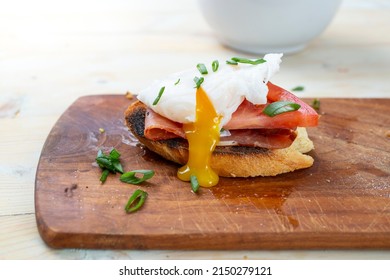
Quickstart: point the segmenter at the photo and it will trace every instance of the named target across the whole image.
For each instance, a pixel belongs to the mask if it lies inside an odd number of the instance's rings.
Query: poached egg
[[[211,68],[211,62],[207,68],[208,73],[202,75],[196,67],[185,71],[173,74],[165,79],[156,81],[138,94],[138,99],[157,113],[175,122],[182,123],[189,146],[189,158],[187,164],[178,170],[177,177],[184,181],[190,181],[191,176],[196,176],[200,186],[209,187],[216,185],[219,179],[217,174],[210,167],[211,155],[219,141],[221,128],[230,121],[232,115],[237,109],[244,99],[254,104],[266,104],[268,91],[267,83],[272,76],[279,70],[282,54],[268,54],[264,56],[265,62],[257,65],[239,63],[235,65],[221,63],[215,73]],[[194,77],[204,77],[203,83],[197,88],[194,81]],[[157,102],[155,97],[161,93]]]
[[[282,54],[268,54],[264,56],[265,63],[254,65],[238,63],[238,65],[232,65],[220,63],[218,70],[214,72],[211,69],[211,63],[206,66],[209,74],[201,75],[195,66],[191,69],[173,74],[162,80],[158,80],[154,82],[147,88],[139,92],[138,99],[154,111],[159,114],[169,119],[179,123],[189,123],[195,121],[196,103],[196,91],[194,77],[203,77],[204,81],[201,86],[212,103],[218,115],[222,117],[219,127],[223,127],[230,120],[232,115],[245,98],[253,104],[265,104],[267,101],[268,88],[266,84],[273,75],[279,70]],[[157,104],[153,105],[157,95],[162,87],[166,88]]]

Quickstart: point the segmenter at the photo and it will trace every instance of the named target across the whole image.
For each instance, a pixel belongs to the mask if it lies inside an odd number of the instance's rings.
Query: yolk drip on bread
[[[205,187],[211,187],[216,185],[219,180],[218,174],[213,171],[210,166],[211,156],[216,146],[219,141],[220,133],[219,125],[221,118],[216,112],[212,103],[203,89],[199,87],[196,92],[196,111],[195,122],[187,123],[183,126],[189,145],[189,156],[187,164],[180,168],[177,174],[178,178],[184,181],[190,181],[191,176],[196,176],[200,186]]]

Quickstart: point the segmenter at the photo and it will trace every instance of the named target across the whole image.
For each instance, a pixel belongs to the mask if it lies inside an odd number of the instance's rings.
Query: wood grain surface
[[[316,161],[311,168],[275,177],[261,178],[221,178],[219,185],[210,189],[202,188],[198,194],[193,193],[188,183],[182,182],[175,177],[178,166],[167,161],[138,145],[124,126],[123,111],[132,102],[121,95],[102,95],[81,97],[62,115],[50,133],[43,148],[36,175],[35,196],[36,218],[39,231],[44,241],[50,246],[57,248],[218,249],[238,249],[337,248],[390,248],[390,99],[321,99],[321,118],[319,127],[307,129],[316,147],[311,153]],[[110,175],[104,185],[99,182],[101,171],[94,162],[98,149],[108,151],[114,147],[122,153],[121,161],[126,171],[136,169],[154,169],[157,175],[140,187],[119,182],[119,175]],[[124,207],[131,194],[138,188],[145,190],[150,194],[142,210],[132,214],[125,214]],[[99,128],[105,128],[105,133],[99,133]]]

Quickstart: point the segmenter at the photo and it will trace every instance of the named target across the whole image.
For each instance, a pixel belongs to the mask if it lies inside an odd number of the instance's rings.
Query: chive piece
[[[116,149],[112,149],[109,155],[104,154],[101,150],[99,150],[96,159],[95,159],[101,169],[107,169],[110,171],[114,173],[119,172],[119,173],[123,173],[123,169],[121,164],[119,160],[120,154]]]
[[[124,173],[123,168],[119,161],[113,161],[113,165],[116,171],[117,171],[122,174]]]
[[[101,175],[100,180],[103,184],[106,180],[108,176],[110,171],[108,169],[104,169]]]
[[[145,202],[146,199],[148,195],[147,192],[146,192],[139,189],[135,191],[129,199],[124,209],[125,209],[126,213],[131,213],[136,211],[140,209]],[[136,203],[132,208],[131,206],[135,203]]]
[[[165,89],[165,86],[163,86],[160,90],[157,97],[156,98],[153,103],[153,105],[157,105],[157,104],[159,101]]]
[[[320,100],[316,98],[312,101],[311,107],[317,111],[321,110],[320,109]]]
[[[97,158],[105,156],[101,149],[99,149],[97,154]]]
[[[176,85],[180,82],[180,78],[173,84]]]
[[[263,111],[263,113],[271,117],[273,117],[275,116],[283,113],[290,112],[298,110],[301,106],[299,104],[288,101],[279,101],[269,104]]]
[[[219,66],[219,61],[218,60],[214,60],[212,63],[212,68],[213,72],[216,72],[218,70]]]
[[[153,170],[134,170],[125,173],[120,176],[120,181],[131,184],[133,184],[137,185],[153,177],[155,173]],[[143,174],[143,176],[141,177],[136,177],[137,173]]]
[[[194,193],[197,193],[199,189],[199,183],[196,176],[195,175],[191,175],[190,177],[191,187]]]
[[[239,63],[255,65],[261,64],[266,62],[266,60],[262,59],[263,58],[259,59],[253,60],[245,58],[236,57],[232,57],[234,58],[231,58],[231,60],[236,62]]]
[[[226,63],[230,65],[238,65],[238,62],[231,60],[226,60]]]
[[[208,71],[205,65],[201,63],[198,63],[200,64],[196,64],[198,65],[196,66],[199,71],[202,75],[208,74]]]
[[[198,89],[204,81],[204,78],[203,77],[197,78],[199,77],[195,77],[194,80],[195,84],[197,85],[194,87]]]
[[[293,87],[292,91],[303,91],[304,89],[304,87],[302,86],[298,86],[294,88]]]
[[[119,160],[120,154],[115,148],[111,150],[109,156],[110,154],[110,158],[114,160]]]
[[[99,167],[101,167],[103,169],[107,169],[111,171],[112,172],[116,172],[116,171],[115,167],[114,167],[112,162],[109,157],[108,158],[105,154],[104,156],[95,158],[97,163],[98,163]]]

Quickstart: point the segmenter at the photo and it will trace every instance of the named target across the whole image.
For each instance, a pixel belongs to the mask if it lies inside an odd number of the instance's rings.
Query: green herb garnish
[[[302,86],[298,86],[294,88],[293,87],[292,91],[303,91],[304,89],[304,87]]]
[[[195,77],[194,80],[195,84],[197,85],[194,87],[198,89],[204,81],[204,78],[203,77],[197,78],[199,77]]]
[[[120,176],[120,180],[123,182],[136,185],[141,183],[153,177],[155,173],[153,170],[134,170],[125,173]],[[144,175],[141,177],[139,177],[135,176],[139,173]]]
[[[165,89],[165,86],[161,88],[159,92],[157,97],[156,98],[153,103],[153,105],[157,105],[157,104],[159,101]]]
[[[213,72],[216,72],[218,70],[219,66],[219,61],[218,60],[214,60],[212,63],[212,68]]]
[[[233,57],[232,59],[231,57],[231,60],[236,62],[239,63],[255,65],[261,64],[266,62],[266,60],[262,59],[263,58],[259,59],[252,60],[250,59],[237,57]]]
[[[103,184],[106,180],[108,176],[110,171],[108,169],[104,169],[101,175],[100,180]]]
[[[110,153],[110,158],[113,160],[117,160],[119,161],[120,154],[116,149],[112,149]]]
[[[196,176],[195,175],[191,175],[190,177],[191,187],[194,193],[197,193],[199,189],[200,185],[199,187],[199,183]]]
[[[180,82],[180,78],[173,84],[176,85]]]
[[[278,101],[270,104],[263,110],[263,113],[271,117],[273,117],[280,114],[288,112],[290,112],[298,110],[301,106],[300,104],[294,103],[290,101]]]
[[[123,173],[123,169],[121,164],[119,160],[120,154],[116,149],[112,149],[109,154],[109,155],[104,154],[100,149],[95,160],[99,166],[103,171],[102,176],[101,174],[100,180],[103,184],[106,180],[109,172],[116,173],[116,172]]]
[[[198,63],[200,64],[196,64],[198,65],[196,66],[199,71],[202,75],[208,74],[208,71],[205,65],[201,63]]]
[[[139,189],[135,191],[129,199],[125,207],[126,214],[127,213],[131,213],[136,211],[140,209],[145,202],[146,199],[148,195],[147,192],[146,192]],[[136,204],[133,206],[131,205]]]
[[[238,65],[238,62],[231,60],[226,60],[226,64],[233,65]]]
[[[312,101],[311,107],[317,111],[321,110],[320,109],[320,100],[316,98]]]

